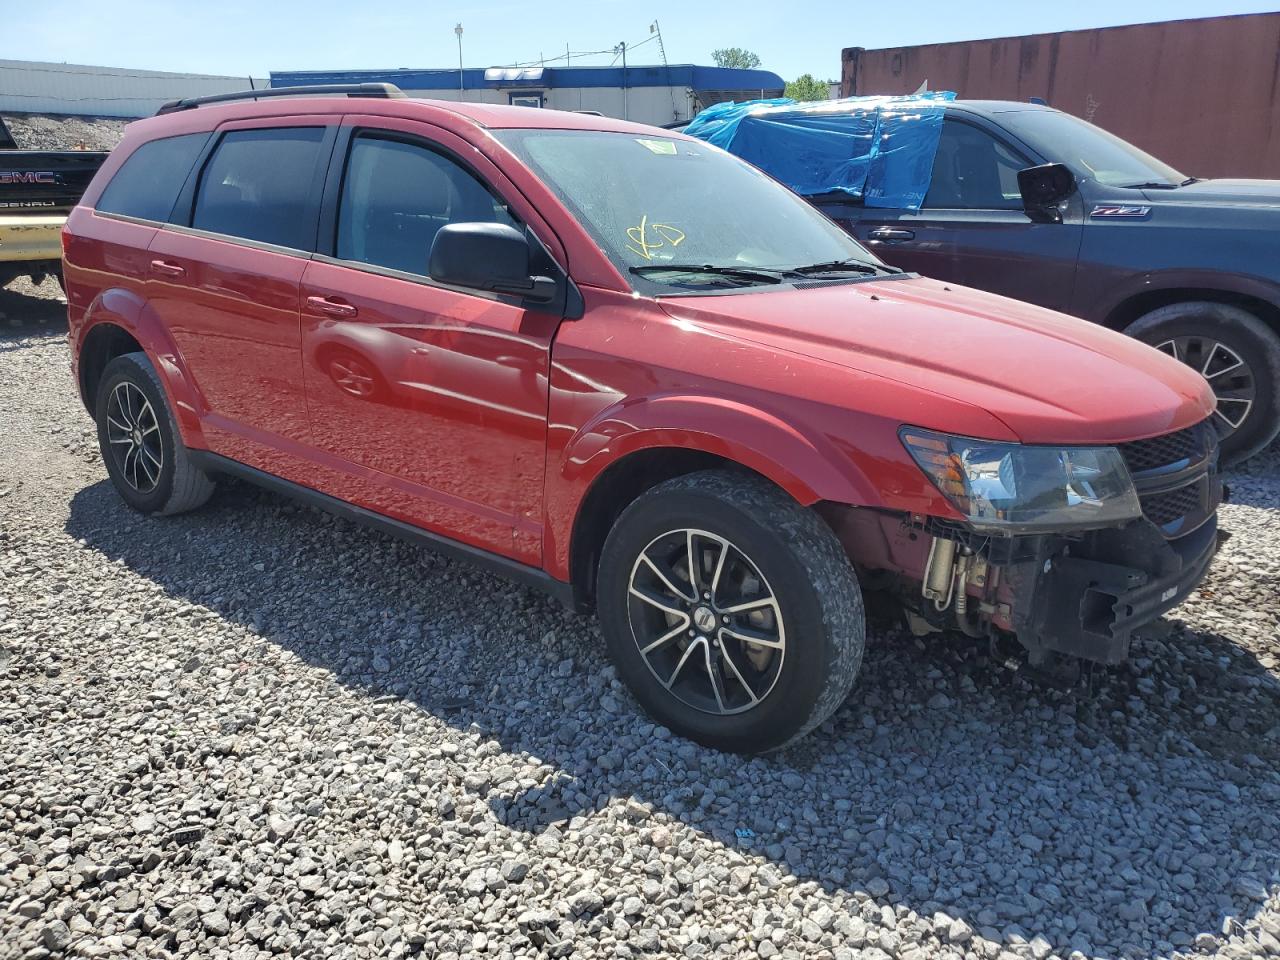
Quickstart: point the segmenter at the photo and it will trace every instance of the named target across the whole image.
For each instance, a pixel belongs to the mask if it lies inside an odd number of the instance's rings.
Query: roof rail
[[[359,83],[355,84],[331,84],[307,86],[274,87],[223,94],[173,100],[162,105],[157,112],[156,116],[192,109],[209,104],[277,97],[345,95],[351,97],[380,98],[402,98],[406,95],[396,85],[388,83]]]

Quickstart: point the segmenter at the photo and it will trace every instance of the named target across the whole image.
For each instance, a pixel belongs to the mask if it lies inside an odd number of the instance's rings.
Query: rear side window
[[[339,211],[336,257],[425,276],[430,248],[439,229],[448,223],[477,222],[517,225],[504,206],[476,177],[450,158],[420,145],[362,135],[353,141],[345,175]]]
[[[222,138],[205,168],[195,201],[192,228],[297,249],[309,250],[313,247],[316,213],[315,178],[325,131],[320,127],[231,131]]]
[[[209,133],[198,133],[154,140],[142,145],[128,157],[104,190],[96,205],[97,211],[162,222],[168,220],[178,195],[208,137]]]

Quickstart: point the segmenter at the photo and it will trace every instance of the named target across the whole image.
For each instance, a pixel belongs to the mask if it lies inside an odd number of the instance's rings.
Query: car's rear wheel
[[[861,663],[865,633],[862,599],[854,571],[834,534],[817,515],[762,479],[725,471],[707,471],[676,478],[647,491],[623,512],[606,540],[598,576],[598,605],[605,637],[620,674],[647,712],[675,732],[715,748],[755,754],[785,746],[826,720],[848,695]]]
[[[1280,434],[1280,337],[1259,318],[1239,307],[1211,302],[1190,302],[1169,305],[1148,313],[1129,326],[1125,332],[1189,365],[1204,377],[1218,401],[1213,419],[1221,444],[1221,461],[1225,466],[1237,463],[1260,451]]]
[[[191,460],[169,408],[159,376],[144,352],[133,352],[110,360],[99,381],[95,410],[102,458],[117,492],[133,508],[145,514],[174,514],[193,509],[207,501],[214,489],[214,482]]]

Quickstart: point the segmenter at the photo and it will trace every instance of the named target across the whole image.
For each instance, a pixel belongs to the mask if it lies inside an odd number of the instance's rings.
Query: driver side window
[[[448,157],[419,144],[370,135],[353,138],[344,178],[338,216],[336,254],[339,259],[356,261],[425,277],[430,248],[439,229],[449,223],[476,222],[500,223],[520,228],[505,206],[473,174]]]
[[[959,121],[948,119],[944,123],[935,156],[931,184],[922,207],[937,209],[954,209],[1021,210],[1023,206],[1017,180],[1018,171],[1031,165],[1029,161],[978,127]]]

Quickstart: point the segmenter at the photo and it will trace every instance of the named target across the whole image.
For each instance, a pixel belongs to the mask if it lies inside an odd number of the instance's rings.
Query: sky
[[[628,63],[661,63],[661,55],[649,25],[658,21],[668,62],[710,64],[712,49],[741,46],[759,54],[763,67],[790,79],[807,72],[824,79],[839,79],[841,49],[850,45],[871,48],[1005,36],[1152,21],[1268,11],[1274,5],[1217,0],[1072,0],[1066,3],[1027,2],[858,2],[854,0],[799,8],[783,3],[668,0],[571,2],[567,0],[472,2],[408,2],[404,0],[195,0],[186,3],[161,0],[58,0],[49,4],[0,0],[4,38],[0,52],[5,58],[217,74],[267,76],[271,70],[424,67],[457,67],[458,51],[455,24],[463,23],[463,59],[467,67],[484,67],[549,59],[571,52],[608,51],[622,40],[633,46]],[[573,57],[573,63],[608,65],[613,53]]]

